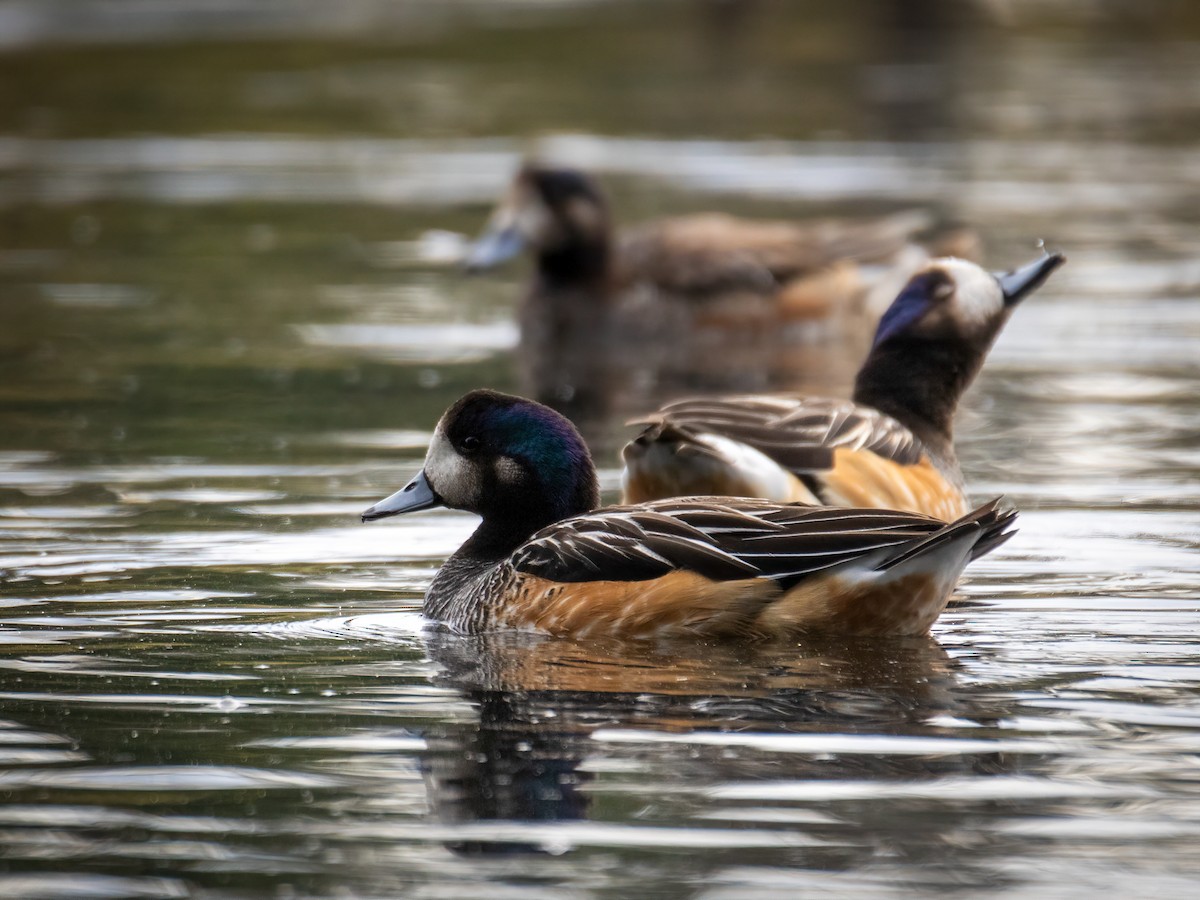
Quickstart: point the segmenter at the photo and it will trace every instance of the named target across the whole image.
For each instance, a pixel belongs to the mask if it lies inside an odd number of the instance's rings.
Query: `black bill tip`
[[[996,274],[996,278],[1002,290],[1006,305],[1014,305],[1039,288],[1053,272],[1066,262],[1065,254],[1044,252],[1040,258],[1007,273]]]

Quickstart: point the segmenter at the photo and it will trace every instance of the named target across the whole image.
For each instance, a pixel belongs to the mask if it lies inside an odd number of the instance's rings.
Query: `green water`
[[[1035,4],[727,3],[229,5],[37,2],[0,2],[0,721],[0,897],[565,897],[1002,896],[1193,896],[1200,880],[1196,613],[1200,612],[1200,281],[1195,144],[1200,134],[1200,17],[1186,4]],[[512,311],[528,270],[468,279],[450,261],[530,151],[599,171],[622,222],[709,208],[761,216],[860,215],[919,206],[976,224],[997,269],[1028,259],[1038,238],[1068,253],[1071,264],[1015,315],[963,413],[959,444],[975,497],[1004,493],[1022,508],[1020,536],[978,565],[929,641],[838,643],[766,651],[440,636],[425,629],[418,604],[434,568],[472,529],[471,517],[442,511],[364,527],[356,514],[413,474],[438,414],[470,387],[522,388]],[[836,348],[802,348],[793,387],[845,391],[856,361]],[[614,488],[621,415],[593,423],[606,488]],[[651,384],[618,406],[658,397],[669,385]]]

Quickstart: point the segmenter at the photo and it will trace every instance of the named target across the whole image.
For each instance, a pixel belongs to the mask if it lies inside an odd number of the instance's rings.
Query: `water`
[[[911,30],[889,4],[822,5],[390,4],[319,4],[0,3],[0,495],[0,895],[16,897],[554,897],[1015,896],[1193,896],[1200,885],[1200,723],[1195,626],[1200,607],[1200,284],[1195,235],[1200,179],[1200,23],[1184,5],[988,4],[940,17],[910,3]],[[520,388],[511,310],[525,272],[466,280],[450,264],[527,150],[601,170],[623,220],[712,207],[760,215],[881,212],[919,204],[980,225],[994,266],[1024,261],[1040,237],[1072,262],[1011,321],[964,413],[959,444],[976,498],[1005,493],[1022,508],[1020,536],[979,564],[930,639],[750,649],[581,643],[505,635],[466,639],[426,631],[418,603],[435,567],[471,530],[471,518],[443,511],[363,527],[356,513],[407,480],[442,409],[469,387]],[[855,361],[832,352],[792,371],[798,386],[845,391]],[[610,493],[622,428],[616,415],[592,426]]]

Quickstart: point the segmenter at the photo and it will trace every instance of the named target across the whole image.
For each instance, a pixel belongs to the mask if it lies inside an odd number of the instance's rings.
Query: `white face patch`
[[[519,182],[511,188],[508,194],[495,209],[488,221],[485,231],[490,234],[514,230],[526,242],[534,246],[540,246],[547,241],[553,224],[551,215],[534,189]]]
[[[503,456],[495,460],[493,467],[498,483],[513,485],[520,484],[525,478],[525,473],[521,466],[511,457]]]
[[[554,228],[553,218],[549,212],[537,196],[525,197],[523,202],[513,213],[513,224],[518,232],[526,241],[534,246],[543,246],[550,242]]]
[[[424,466],[425,476],[431,487],[448,507],[470,510],[476,508],[479,500],[480,484],[474,468],[454,448],[439,424],[435,431],[428,450]]]
[[[586,197],[579,196],[570,199],[566,205],[565,211],[566,217],[582,232],[595,236],[602,236],[607,226],[607,221],[600,207],[592,200]]]
[[[995,322],[1004,309],[1004,295],[999,283],[992,275],[973,263],[953,258],[940,261],[937,266],[949,276],[955,288],[955,295],[948,306],[964,331],[974,332]]]

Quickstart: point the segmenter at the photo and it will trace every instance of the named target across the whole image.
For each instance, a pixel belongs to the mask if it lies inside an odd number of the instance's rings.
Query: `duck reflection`
[[[559,728],[552,715],[539,717],[525,699],[499,692],[467,691],[467,697],[478,707],[479,726],[452,725],[431,729],[425,736],[428,749],[421,762],[434,815],[441,824],[461,824],[478,821],[546,822],[586,818],[590,798],[580,789],[592,776],[578,770],[587,734]],[[465,855],[498,854],[540,851],[538,843],[465,840],[447,843],[449,850]]]
[[[443,670],[438,681],[461,692],[478,709],[478,723],[448,723],[430,730],[422,763],[432,815],[443,824],[496,821],[542,822],[588,818],[595,771],[605,768],[604,735],[662,732],[682,735],[744,732],[774,734],[919,735],[934,715],[968,715],[952,660],[936,641],[927,638],[877,641],[850,640],[797,646],[644,646],[639,644],[580,642],[510,632],[472,636],[437,633],[430,636],[429,655]],[[832,760],[824,754],[738,752],[738,741],[710,746],[699,740],[670,764],[673,771],[702,783],[777,778],[907,779],[952,771],[1006,768],[997,758],[853,753]],[[539,844],[471,839],[450,845],[455,852],[476,854],[540,851]],[[651,740],[634,754],[662,752]]]

